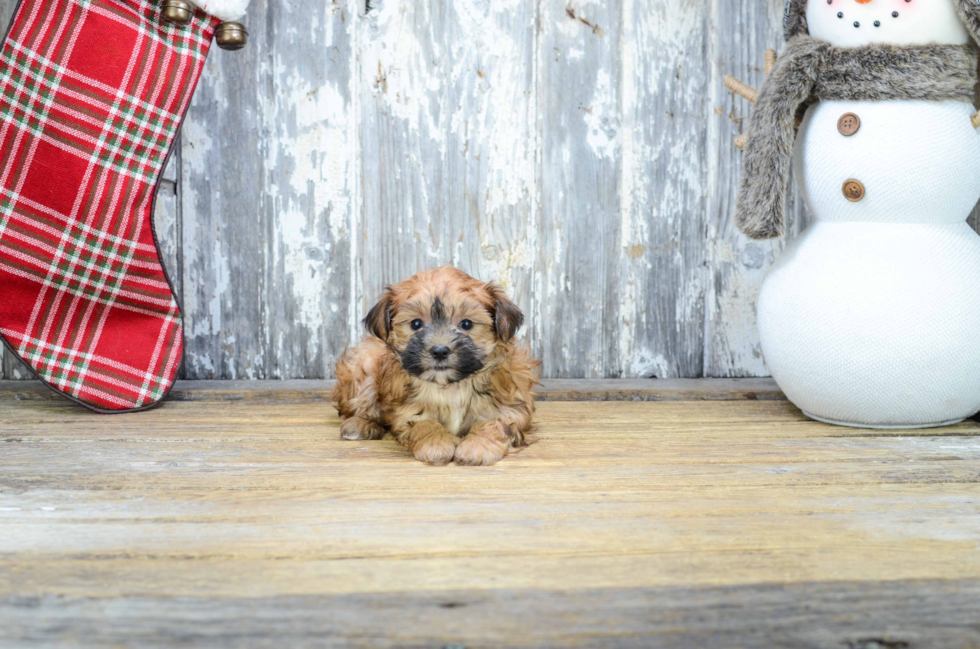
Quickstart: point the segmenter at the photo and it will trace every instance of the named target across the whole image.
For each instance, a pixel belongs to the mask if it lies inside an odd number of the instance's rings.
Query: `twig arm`
[[[724,79],[724,84],[726,88],[753,103],[757,102],[758,96],[758,91],[737,79],[727,75]],[[764,69],[766,77],[770,75],[777,61],[777,51],[770,49],[765,52],[765,65]],[[736,138],[733,143],[735,147],[741,150],[744,148],[748,140],[748,135],[744,133]],[[974,120],[980,120],[980,113],[978,113]],[[975,126],[980,127],[980,125],[975,122]]]
[[[752,103],[756,103],[758,96],[758,91],[739,80],[731,76],[726,76],[724,79],[724,84],[726,88],[742,97]]]

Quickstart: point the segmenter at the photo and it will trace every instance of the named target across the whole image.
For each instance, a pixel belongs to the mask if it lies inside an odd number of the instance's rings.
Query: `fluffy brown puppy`
[[[336,367],[337,384],[332,397],[343,420],[341,435],[348,440],[381,439],[388,431],[419,460],[432,464],[492,465],[505,457],[510,448],[526,445],[535,409],[533,389],[537,383],[540,364],[525,346],[515,343],[514,336],[523,323],[523,314],[498,286],[475,279],[453,267],[447,266],[423,272],[388,289],[364,320],[369,334],[357,348],[347,350]]]

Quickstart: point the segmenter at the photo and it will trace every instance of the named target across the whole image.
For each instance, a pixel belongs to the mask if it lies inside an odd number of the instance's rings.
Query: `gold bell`
[[[194,15],[195,10],[193,5],[183,0],[165,0],[163,4],[162,17],[165,22],[176,25],[186,25],[190,23]]]
[[[243,24],[232,22],[225,22],[218,27],[215,34],[215,38],[218,45],[221,49],[232,51],[239,50],[245,47],[248,41],[249,36]]]

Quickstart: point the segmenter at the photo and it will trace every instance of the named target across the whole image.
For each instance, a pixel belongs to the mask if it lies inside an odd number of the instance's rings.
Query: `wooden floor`
[[[188,398],[140,415],[100,418],[56,399],[0,398],[0,646],[184,646],[559,647],[980,647],[980,424],[898,434],[842,429],[809,422],[786,401],[546,402],[540,406],[540,442],[492,468],[421,466],[392,441],[353,443],[338,440],[339,421],[320,391],[294,390],[253,396]]]

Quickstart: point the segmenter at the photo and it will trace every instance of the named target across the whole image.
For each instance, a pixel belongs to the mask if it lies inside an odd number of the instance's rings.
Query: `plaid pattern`
[[[161,0],[23,0],[0,52],[0,256],[0,332],[6,344],[52,388],[98,411],[127,411],[159,403],[174,382],[182,354],[182,318],[161,264],[151,226],[154,190],[205,61],[218,21],[199,11],[191,25],[177,28],[160,20]]]

